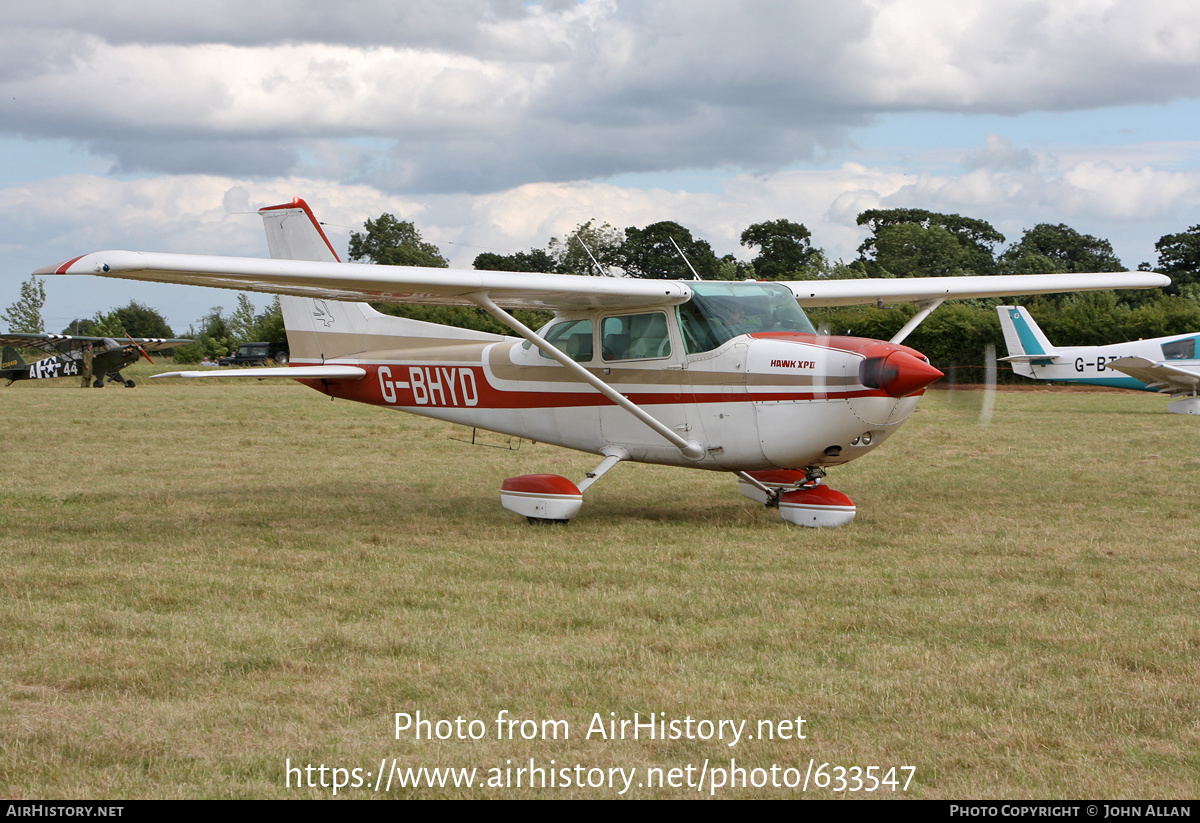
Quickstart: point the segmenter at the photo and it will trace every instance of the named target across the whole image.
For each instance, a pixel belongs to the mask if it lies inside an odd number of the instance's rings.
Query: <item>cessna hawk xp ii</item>
[[[97,252],[39,270],[36,274],[80,274],[280,293],[291,355],[290,368],[228,372],[236,377],[287,376],[334,397],[368,403],[596,454],[603,459],[579,484],[558,475],[528,475],[503,481],[500,500],[505,507],[532,520],[567,521],[580,512],[583,492],[620,461],[655,463],[737,473],[742,493],[778,510],[787,522],[812,526],[845,525],[856,511],[851,499],[823,484],[825,469],[864,456],[890,437],[914,409],[925,387],[942,376],[920,353],[900,343],[944,299],[1114,288],[1152,288],[1170,283],[1165,276],[1146,272],[790,282],[671,281],[389,266],[341,263],[308,206],[299,200],[262,209],[272,260],[120,251]],[[890,342],[816,334],[800,306],[868,304],[884,301],[917,303],[922,309]],[[360,300],[480,306],[519,335],[520,339],[382,315]],[[552,309],[556,317],[539,332],[526,328],[506,308]],[[209,371],[179,373],[203,378],[225,373]]]

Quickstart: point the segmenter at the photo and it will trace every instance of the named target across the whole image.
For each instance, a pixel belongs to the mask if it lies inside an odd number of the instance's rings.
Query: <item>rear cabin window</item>
[[[575,362],[590,362],[593,357],[593,323],[589,318],[588,319],[570,320],[553,325],[541,335],[552,345],[565,353]],[[538,350],[542,357],[553,360],[545,351]],[[532,345],[528,340],[525,344],[526,348]]]
[[[666,315],[660,312],[605,317],[602,321],[601,328],[602,358],[606,361],[662,358],[671,356],[671,349]]]

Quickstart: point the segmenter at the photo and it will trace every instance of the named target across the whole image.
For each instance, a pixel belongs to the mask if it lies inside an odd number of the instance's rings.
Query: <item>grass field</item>
[[[596,458],[527,442],[514,452],[457,443],[469,430],[327,398],[290,382],[224,385],[140,381],[140,388],[81,391],[68,381],[11,386],[0,393],[7,429],[0,522],[0,795],[11,798],[332,797],[332,787],[296,788],[301,777],[332,782],[335,768],[362,770],[338,797],[616,797],[609,769],[638,770],[626,797],[710,796],[719,769],[744,768],[748,785],[715,789],[718,797],[801,796],[800,790],[768,785],[810,776],[807,796],[954,798],[1195,798],[1200,780],[1200,420],[1166,413],[1163,399],[1132,393],[1001,392],[990,426],[978,427],[979,394],[930,392],[906,427],[876,453],[829,476],[860,507],[856,522],[839,530],[795,529],[739,495],[732,476],[635,465],[619,466],[590,491],[580,518],[568,527],[532,527],[498,505],[504,477],[548,471],[579,479]],[[393,760],[402,768],[466,767],[505,786],[371,789]],[[695,739],[601,739],[591,721],[632,720],[635,713],[678,724]],[[416,740],[411,729],[396,735],[395,713],[463,723],[481,739]],[[837,792],[837,766],[894,775],[908,790]],[[747,721],[739,741],[697,738],[709,728],[693,721]],[[508,787],[532,758],[555,788]],[[802,727],[775,726],[785,739],[760,739],[758,724],[799,718]],[[541,739],[547,719],[568,721],[570,739]],[[605,787],[561,787],[564,769],[586,781],[602,773]],[[496,717],[530,722],[499,740]],[[834,778],[832,787],[817,788],[809,762]]]

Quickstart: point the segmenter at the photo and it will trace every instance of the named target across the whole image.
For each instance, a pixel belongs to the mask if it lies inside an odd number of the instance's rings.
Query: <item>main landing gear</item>
[[[582,507],[582,493],[617,463],[628,458],[628,453],[621,449],[613,449],[605,453],[605,459],[577,485],[565,477],[549,474],[526,475],[507,479],[502,483],[501,502],[506,509],[527,517],[531,524],[565,524],[575,517]]]
[[[1182,399],[1176,400],[1168,404],[1168,411],[1172,413],[1183,414],[1200,414],[1200,398],[1198,398],[1193,389],[1193,396]]]
[[[849,524],[856,516],[856,508],[850,497],[827,486],[821,481],[826,472],[818,467],[810,467],[807,471],[785,470],[738,472],[740,490],[743,495],[771,508],[777,508],[783,520],[796,525],[811,527],[834,527]],[[562,476],[550,474],[525,475],[506,479],[501,486],[501,502],[505,508],[525,517],[533,524],[564,524],[576,517],[582,507],[583,491],[621,460],[627,458],[626,452],[613,450],[579,485]]]
[[[108,374],[97,378],[93,382],[93,388],[103,388],[107,382],[111,383],[114,382],[129,388],[137,386],[133,380],[126,379],[118,372],[112,372]]]
[[[856,515],[856,506],[848,496],[823,484],[825,473],[820,467],[811,467],[805,471],[785,470],[739,472],[739,489],[743,495],[769,507],[778,509],[782,519],[795,525],[810,527],[834,527],[850,524]]]

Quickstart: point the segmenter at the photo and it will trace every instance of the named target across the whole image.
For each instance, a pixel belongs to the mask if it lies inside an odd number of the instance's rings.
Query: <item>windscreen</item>
[[[814,328],[790,290],[782,285],[763,282],[688,282],[694,296],[678,308],[682,332],[687,352],[691,354],[713,350],[735,336],[766,332],[799,332],[816,333]]]

